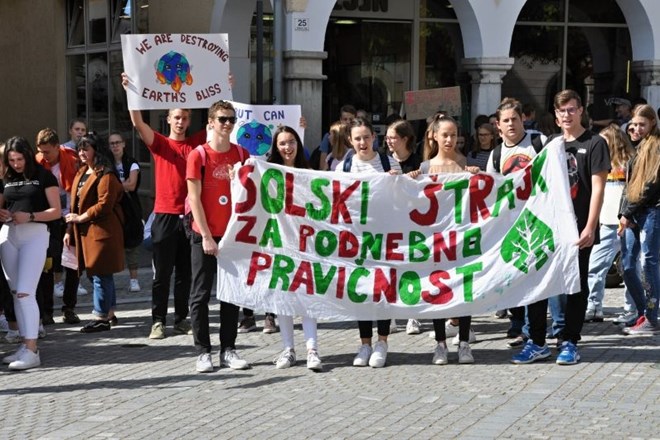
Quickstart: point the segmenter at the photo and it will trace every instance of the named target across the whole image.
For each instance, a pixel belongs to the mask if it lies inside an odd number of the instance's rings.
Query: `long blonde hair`
[[[348,129],[347,125],[339,121],[332,124],[329,131],[331,135],[330,141],[332,156],[337,160],[341,160],[348,148]]]
[[[636,202],[640,200],[645,188],[648,183],[655,183],[658,179],[658,173],[660,169],[660,131],[658,127],[655,110],[649,105],[641,105],[634,108],[632,117],[642,117],[648,120],[652,127],[649,133],[640,143],[638,147],[636,156],[634,157],[631,175],[627,186],[626,193],[627,199],[631,202]]]
[[[611,164],[613,169],[616,168],[625,168],[630,159],[633,157],[635,152],[628,138],[617,124],[612,123],[601,131],[599,134],[605,139],[608,145]]]

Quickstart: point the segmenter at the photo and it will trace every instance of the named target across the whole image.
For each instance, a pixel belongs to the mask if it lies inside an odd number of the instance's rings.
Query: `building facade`
[[[67,140],[67,121],[75,117],[85,117],[90,129],[106,135],[112,129],[124,133],[148,176],[150,172],[148,152],[133,135],[119,78],[123,69],[119,36],[123,33],[229,33],[235,101],[301,105],[308,124],[305,143],[308,150],[315,147],[343,104],[351,103],[370,112],[377,127],[389,114],[404,112],[403,92],[459,85],[464,109],[460,119],[466,128],[477,114],[491,114],[503,96],[513,96],[543,112],[550,110],[553,94],[564,88],[573,88],[580,93],[595,119],[612,117],[611,97],[644,98],[656,108],[660,105],[660,3],[656,0],[413,0],[159,0],[5,0],[0,3],[0,29],[7,59],[0,67],[3,80],[0,138],[20,134],[32,139],[39,129],[50,125]],[[155,128],[167,131],[164,112],[155,111],[144,114]],[[195,111],[195,127],[204,125],[204,111]],[[143,178],[145,196],[150,195],[150,178]]]

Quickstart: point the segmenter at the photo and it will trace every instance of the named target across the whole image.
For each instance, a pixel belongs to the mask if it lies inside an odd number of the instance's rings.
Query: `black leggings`
[[[471,323],[471,316],[458,317],[459,323],[459,341],[469,342],[469,334]],[[435,339],[437,342],[446,341],[446,334],[445,327],[446,319],[434,319],[432,320],[435,333]]]
[[[373,336],[373,321],[358,321],[358,326],[361,339],[372,338]],[[386,320],[377,320],[377,331],[379,336],[388,336],[390,332],[390,321],[392,321],[388,319]]]

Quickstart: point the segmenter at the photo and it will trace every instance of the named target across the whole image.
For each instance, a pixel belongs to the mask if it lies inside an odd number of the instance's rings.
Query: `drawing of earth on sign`
[[[159,59],[155,67],[157,80],[162,84],[169,84],[173,90],[178,93],[181,89],[183,84],[190,85],[193,83],[193,78],[191,72],[191,67],[185,55],[174,51],[170,51]]]
[[[238,130],[236,137],[238,144],[245,148],[254,156],[261,156],[268,152],[271,146],[272,138],[272,126],[267,126],[255,120],[253,120],[242,125]]]

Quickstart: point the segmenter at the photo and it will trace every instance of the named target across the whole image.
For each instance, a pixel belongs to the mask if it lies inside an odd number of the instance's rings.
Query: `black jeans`
[[[459,341],[469,342],[469,334],[471,323],[471,316],[458,317],[459,323]],[[436,342],[446,341],[446,319],[433,319],[432,321],[434,329]]]
[[[191,281],[191,263],[190,242],[185,234],[180,216],[175,214],[155,214],[152,229],[154,275],[152,289],[152,321],[166,323],[171,276],[174,271],[174,303],[175,323],[182,321],[188,316],[189,308],[188,304],[190,295]]]
[[[566,295],[565,326],[562,334],[562,338],[575,344],[579,341],[587,305],[589,293],[588,279],[589,261],[592,247],[579,250],[579,257],[580,291],[572,294]],[[530,327],[530,337],[535,344],[541,346],[545,345],[545,339],[547,328],[547,299],[528,305],[528,316]]]
[[[190,297],[190,313],[194,344],[199,354],[211,352],[209,325],[209,303],[212,286],[217,269],[217,260],[215,256],[204,254],[202,246],[201,235],[193,233],[191,245],[192,287]],[[221,301],[220,306],[220,339],[221,353],[227,349],[235,349],[238,326],[239,306]],[[219,241],[219,237],[213,239]]]
[[[358,321],[358,325],[360,336],[360,338],[372,338],[373,334],[373,321]],[[390,324],[391,320],[387,319],[388,320],[377,320],[377,331],[379,336],[389,336],[390,332]]]

